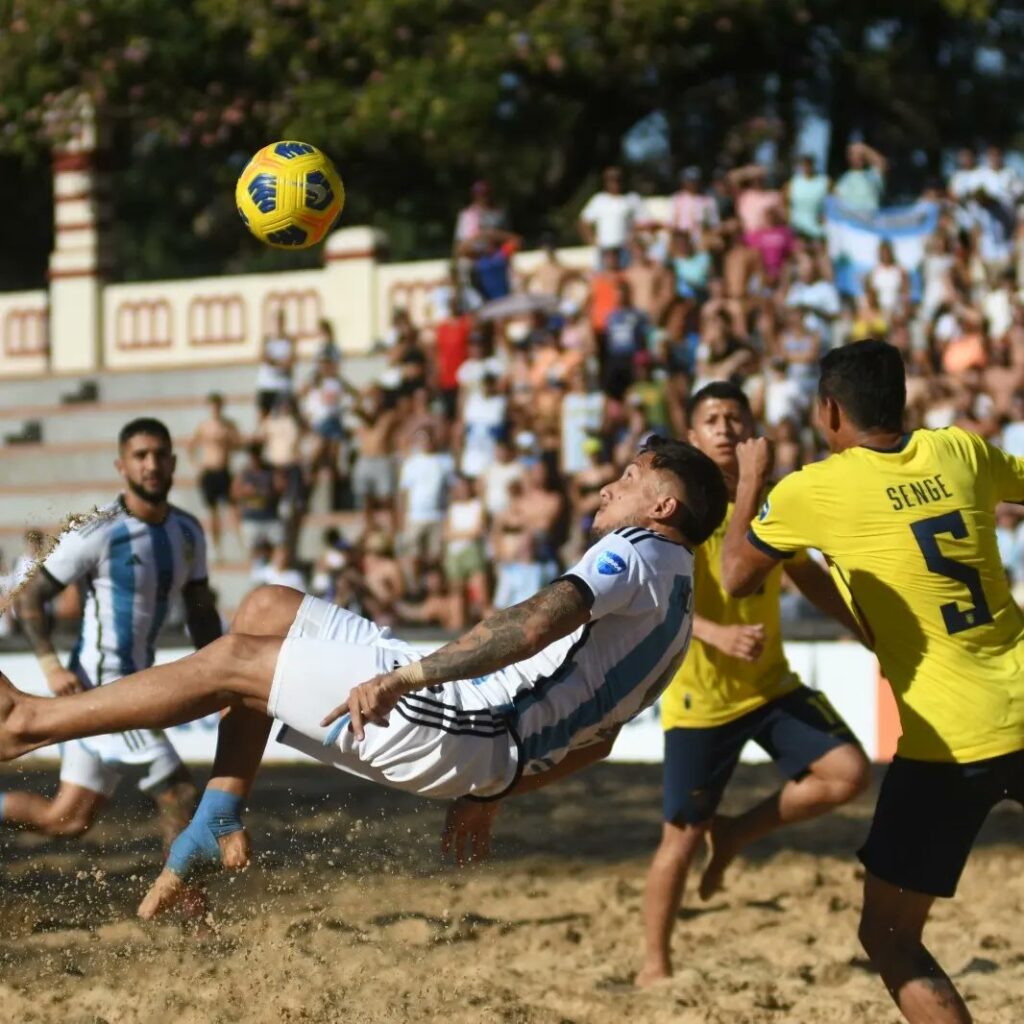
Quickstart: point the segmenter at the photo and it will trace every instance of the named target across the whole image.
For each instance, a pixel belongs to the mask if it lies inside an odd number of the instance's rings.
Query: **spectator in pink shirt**
[[[774,207],[781,211],[784,207],[781,192],[768,188],[765,168],[758,164],[751,164],[729,172],[728,178],[737,195],[736,202],[736,209],[744,234],[748,235],[763,228],[768,225],[768,210]]]
[[[670,221],[667,226],[671,232],[679,231],[684,232],[692,238],[695,244],[699,243],[705,230],[717,228],[719,221],[718,211],[714,198],[703,191],[700,170],[696,167],[687,167],[680,176],[680,189],[672,195]]]
[[[785,222],[782,209],[777,206],[769,206],[766,211],[766,226],[746,234],[745,240],[748,245],[760,252],[764,269],[764,283],[774,285],[778,283],[782,269],[792,253],[795,245],[796,239],[794,232]]]

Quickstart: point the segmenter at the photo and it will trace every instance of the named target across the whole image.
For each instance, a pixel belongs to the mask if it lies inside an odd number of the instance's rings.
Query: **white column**
[[[52,114],[50,125],[57,140],[53,153],[53,172],[55,240],[49,263],[50,335],[50,368],[57,373],[91,372],[102,366],[102,281],[105,268],[102,232],[106,212],[102,207],[101,182],[96,159],[99,148],[95,112],[88,98],[80,97],[66,108]]]
[[[375,339],[379,337],[383,326],[376,323],[376,272],[378,256],[386,241],[386,236],[378,230],[367,227],[349,227],[332,232],[325,245],[325,263],[322,290],[324,316],[332,323],[337,344],[345,352],[359,353],[368,351]]]

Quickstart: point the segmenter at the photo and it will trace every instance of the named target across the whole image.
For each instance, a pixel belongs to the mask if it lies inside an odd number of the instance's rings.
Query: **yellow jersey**
[[[734,507],[729,504],[724,522],[694,553],[694,613],[722,625],[764,625],[765,639],[763,653],[754,663],[731,657],[714,647],[694,638],[686,657],[661,698],[661,717],[664,729],[715,726],[729,722],[797,688],[800,682],[788,665],[783,648],[780,620],[781,565],[774,568],[757,593],[743,598],[731,598],[721,585],[721,555],[726,529]]]
[[[1024,616],[1012,598],[996,544],[994,508],[999,501],[1024,502],[1024,459],[1013,457],[960,428],[914,431],[890,451],[856,446],[785,477],[770,494],[748,534],[752,543],[778,558],[805,547],[819,548],[829,559],[835,581],[850,606],[874,638],[876,654],[895,695],[903,731],[897,754],[915,760],[969,762],[1024,749]]]

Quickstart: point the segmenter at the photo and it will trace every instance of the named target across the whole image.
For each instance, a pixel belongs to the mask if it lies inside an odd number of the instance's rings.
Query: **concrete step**
[[[257,368],[254,364],[232,364],[223,366],[198,367],[122,372],[102,372],[73,377],[47,377],[0,381],[0,415],[6,409],[26,405],[59,405],[63,396],[77,391],[81,381],[88,380],[98,383],[100,403],[137,399],[143,395],[156,398],[169,397],[186,397],[201,398],[212,391],[255,393]],[[345,376],[357,386],[362,386],[375,379],[385,365],[386,359],[378,354],[346,358],[342,363]],[[305,381],[312,371],[312,363],[304,361],[296,365],[296,381]]]
[[[208,413],[201,399],[179,398],[161,400],[142,398],[131,401],[67,407],[37,407],[25,406],[9,410],[0,410],[0,435],[18,431],[27,419],[42,421],[43,446],[107,441],[113,450],[117,435],[126,422],[138,416],[151,415],[161,420],[175,437],[190,437]],[[252,399],[244,395],[231,395],[226,405],[226,415],[233,419],[244,433],[251,433],[256,427],[256,413]]]

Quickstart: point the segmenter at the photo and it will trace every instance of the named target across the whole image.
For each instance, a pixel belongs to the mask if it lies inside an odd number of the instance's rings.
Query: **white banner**
[[[790,642],[785,645],[787,657],[793,669],[806,684],[824,692],[862,742],[869,756],[876,760],[888,756],[889,751],[880,749],[880,719],[878,705],[878,666],[873,655],[856,644],[848,642]],[[624,727],[609,760],[625,762],[661,762],[663,754],[662,732],[656,707],[652,707]],[[184,760],[195,763],[211,763],[215,750],[218,716],[213,716],[169,729],[168,734]],[[19,687],[33,693],[49,695],[44,678],[33,656],[26,654],[7,655],[3,661],[4,671]],[[269,762],[291,762],[308,759],[293,749],[270,740],[265,758]],[[192,652],[186,649],[169,649],[158,651],[158,663],[169,663]],[[767,760],[764,754],[755,744],[748,744],[743,755],[743,761],[754,762]],[[56,747],[39,749],[28,757],[54,759],[60,756]],[[436,644],[417,645],[426,653],[436,648]]]
[[[893,248],[896,262],[910,273],[914,291],[918,286],[918,273],[924,257],[926,242],[936,229],[938,222],[938,205],[924,200],[905,207],[885,208],[869,214],[850,210],[834,197],[828,197],[825,208],[825,225],[829,256],[833,262],[836,288],[844,295],[860,295],[864,277],[877,264],[879,245],[884,240],[889,241]]]

